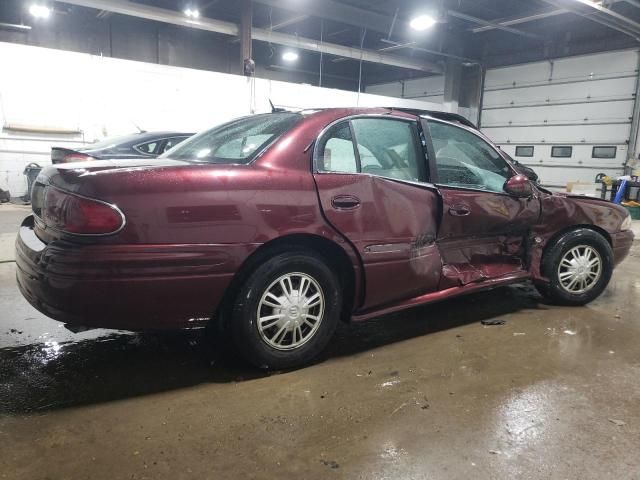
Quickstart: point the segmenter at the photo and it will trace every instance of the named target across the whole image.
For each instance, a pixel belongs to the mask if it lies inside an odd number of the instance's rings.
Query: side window
[[[381,118],[355,118],[352,122],[362,172],[381,176],[405,180],[418,181],[424,179],[423,170],[424,159],[418,150],[419,138],[416,124],[412,122]]]
[[[167,140],[161,153],[163,153],[174,147],[176,145],[183,141],[189,137],[172,137],[168,139]]]
[[[154,154],[159,142],[157,141],[152,141],[154,142],[149,142],[144,144],[138,145],[135,148],[142,153],[151,155]]]
[[[428,123],[436,158],[436,165],[439,184],[479,189],[495,192],[504,192],[503,187],[506,180],[512,176],[512,172],[508,165],[494,149],[480,137],[461,128],[451,125],[432,121]]]
[[[316,168],[321,171],[331,172],[354,173],[358,173],[358,165],[354,149],[350,128],[348,122],[344,122],[333,127],[321,141],[318,157],[316,161]]]

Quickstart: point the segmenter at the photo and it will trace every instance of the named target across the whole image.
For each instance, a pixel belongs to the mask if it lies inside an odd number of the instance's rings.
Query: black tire
[[[320,354],[327,345],[335,331],[342,307],[342,298],[340,284],[334,272],[318,257],[308,251],[295,251],[274,255],[253,271],[239,289],[233,304],[233,311],[230,328],[233,339],[241,355],[250,363],[260,368],[271,369],[282,369],[298,367],[307,364]],[[263,296],[276,280],[287,274],[294,274],[293,283],[298,273],[314,280],[321,290],[324,301],[324,309],[314,333],[300,346],[286,350],[274,348],[260,331],[258,327],[258,309]],[[283,334],[288,341],[293,332]],[[307,333],[312,330],[303,324],[300,329],[308,328]],[[282,314],[280,310],[274,309],[272,313]],[[273,327],[276,331],[281,328],[279,324]],[[297,294],[301,290],[298,283]]]
[[[541,294],[553,302],[564,305],[584,305],[595,299],[604,291],[610,280],[614,266],[612,249],[609,243],[601,234],[586,228],[578,228],[564,234],[550,244],[542,259],[541,271],[544,276],[549,279],[549,283],[536,285]],[[596,251],[599,256],[601,267],[595,281],[583,292],[573,292],[563,286],[560,278],[559,267],[562,260],[573,248],[583,246],[590,247]]]

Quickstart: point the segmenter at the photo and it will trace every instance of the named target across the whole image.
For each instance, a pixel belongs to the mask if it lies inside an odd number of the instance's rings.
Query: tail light
[[[59,147],[52,147],[51,152],[51,159],[53,164],[67,163],[76,162],[82,162],[93,159],[95,158],[85,153],[79,152],[75,150]]]
[[[65,155],[62,159],[61,162],[62,163],[83,162],[89,160],[93,158],[91,156],[79,153],[73,153]]]
[[[41,211],[43,221],[46,225],[68,233],[84,235],[104,235],[116,233],[124,226],[124,216],[119,209],[104,202],[84,197],[61,190],[55,187],[48,186],[45,193],[44,205]]]

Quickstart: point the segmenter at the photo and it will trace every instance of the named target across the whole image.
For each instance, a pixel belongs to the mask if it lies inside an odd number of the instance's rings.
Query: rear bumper
[[[628,256],[634,240],[634,233],[630,230],[625,230],[612,235],[612,243],[614,258],[614,263],[617,265]]]
[[[21,226],[16,243],[17,282],[22,294],[36,308],[49,317],[70,324],[95,327],[137,330],[193,327],[206,322],[215,312],[237,268],[258,245],[183,245],[79,245],[56,241],[46,244],[37,237],[33,228],[33,217],[27,217]]]

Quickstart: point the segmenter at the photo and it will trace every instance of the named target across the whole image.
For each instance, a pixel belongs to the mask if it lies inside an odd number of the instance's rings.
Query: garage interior
[[[622,200],[639,211],[640,131],[640,0],[202,0],[198,2],[159,0],[2,0],[0,10],[0,274],[0,479],[82,478],[577,478],[640,479],[640,259],[638,240],[601,297],[581,308],[547,304],[530,284],[516,284],[358,322],[341,324],[327,351],[309,367],[290,371],[262,371],[245,364],[227,344],[210,345],[203,330],[162,333],[136,333],[100,329],[74,333],[32,308],[17,290],[14,243],[21,222],[30,212],[30,190],[35,174],[51,163],[51,147],[80,148],[101,140],[142,131],[198,132],[238,117],[280,109],[296,110],[332,107],[390,107],[451,112],[466,117],[513,159],[536,172],[541,185],[553,191],[584,194],[613,200],[624,178],[629,178]],[[640,221],[631,224],[639,239]]]

